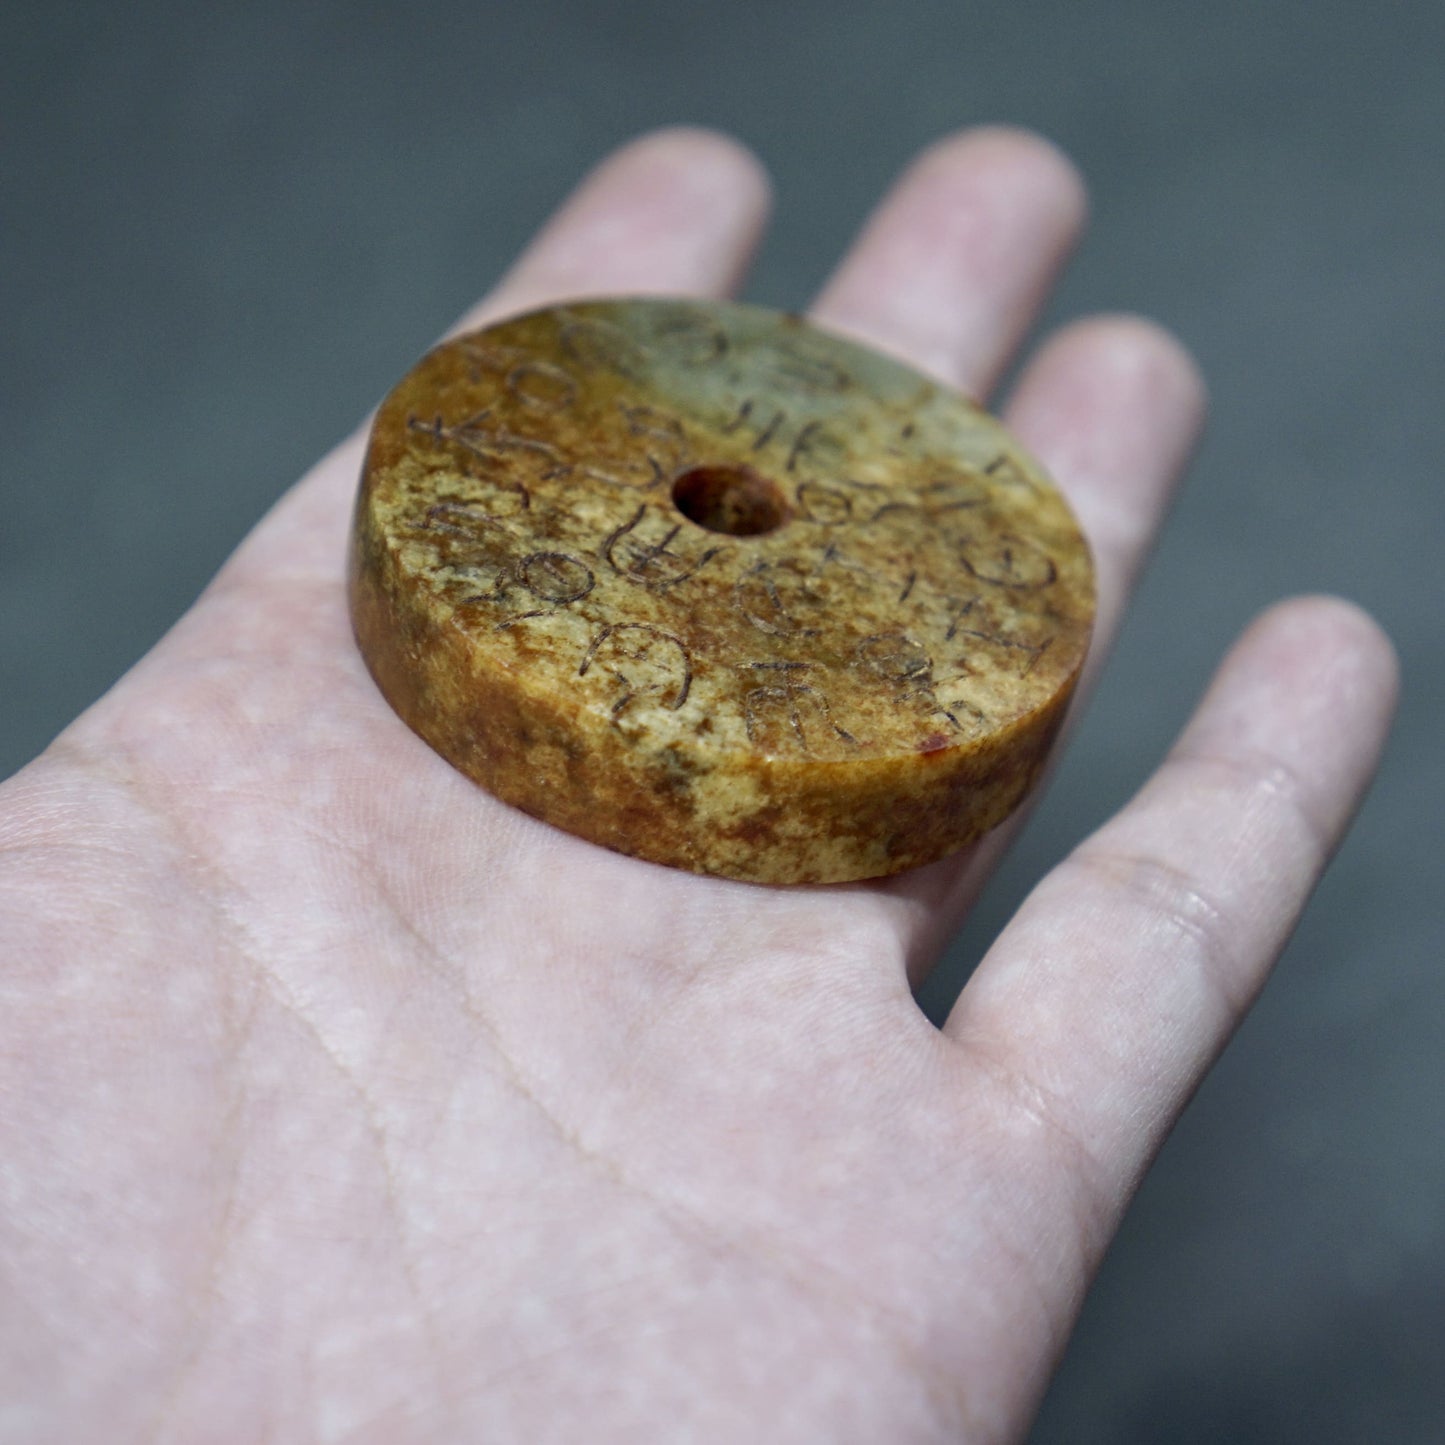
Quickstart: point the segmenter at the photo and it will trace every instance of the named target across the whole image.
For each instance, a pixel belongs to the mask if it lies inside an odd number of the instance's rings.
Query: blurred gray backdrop
[[[605,147],[653,124],[687,119],[732,129],[759,151],[777,179],[780,209],[750,293],[768,304],[802,305],[881,188],[920,144],[963,124],[1000,119],[1039,128],[1072,152],[1092,182],[1096,221],[1053,313],[1138,308],[1173,326],[1198,354],[1214,390],[1212,430],[1087,725],[1022,846],[924,1000],[937,1017],[1002,919],[1048,862],[1129,796],[1168,743],[1225,645],[1259,607],[1286,592],[1327,588],[1361,600],[1388,626],[1405,658],[1406,705],[1378,787],[1262,1001],[1144,1185],[1039,1420],[1036,1442],[1438,1442],[1445,1438],[1445,994],[1441,963],[1441,711],[1445,280],[1445,4],[1225,0],[1201,7],[1115,0],[971,5],[932,0],[450,4],[10,4],[0,19],[0,141],[7,210],[0,445],[0,773],[18,767],[135,659],[181,611],[256,517],[491,280],[560,196]]]

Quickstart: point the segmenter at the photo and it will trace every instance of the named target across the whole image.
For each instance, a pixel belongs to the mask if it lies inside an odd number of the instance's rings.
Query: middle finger
[[[964,133],[932,146],[911,165],[877,209],[815,303],[812,314],[821,324],[883,349],[979,398],[986,396],[1037,317],[1038,310],[1082,229],[1086,205],[1083,183],[1070,162],[1048,142],[1025,132],[990,127]]]
[[[992,128],[965,133],[933,146],[908,169],[875,213],[819,298],[813,313],[823,326],[849,333],[980,397],[986,396],[1023,341],[1082,228],[1086,206],[1082,182],[1071,164],[1050,143],[1021,131]],[[1156,330],[1137,323],[1103,321],[1066,331],[1025,373],[1009,417],[1073,505],[1097,558],[1100,604],[1093,649],[1095,663],[1108,648],[1132,574],[1162,514],[1162,503],[1198,421],[1197,386],[1182,351]],[[1007,826],[961,856],[874,887],[890,909],[902,909],[897,921],[915,982],[1016,829]]]

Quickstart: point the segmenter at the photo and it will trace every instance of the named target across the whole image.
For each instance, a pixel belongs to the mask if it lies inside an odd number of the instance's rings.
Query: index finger
[[[481,326],[502,316],[567,299],[614,294],[683,293],[723,297],[739,283],[760,236],[769,206],[769,185],[761,165],[744,147],[724,135],[693,128],[671,128],[640,137],[603,160],[558,210],[497,286],[458,321],[453,331]],[[341,564],[349,512],[365,442],[364,426],[338,446],[274,509],[230,561],[222,575],[232,582],[262,578],[269,586],[280,570],[334,577]]]

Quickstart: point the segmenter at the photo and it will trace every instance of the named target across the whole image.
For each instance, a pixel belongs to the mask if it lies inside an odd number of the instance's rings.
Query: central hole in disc
[[[694,523],[711,531],[736,536],[755,536],[773,531],[788,519],[788,508],[782,493],[776,485],[749,467],[739,464],[717,464],[692,467],[677,476],[672,488],[672,498],[679,511]]]

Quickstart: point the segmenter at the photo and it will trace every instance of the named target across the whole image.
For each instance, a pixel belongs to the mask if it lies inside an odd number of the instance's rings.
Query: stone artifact
[[[516,318],[436,347],[389,394],[374,423],[355,516],[350,605],[360,649],[389,704],[441,755],[507,803],[600,845],[678,868],[766,883],[825,883],[891,874],[963,847],[1015,809],[1038,775],[1086,654],[1095,598],[1089,552],[1064,501],[1000,425],[970,401],[902,365],[788,316],[749,306],[664,299],[567,304]]]

